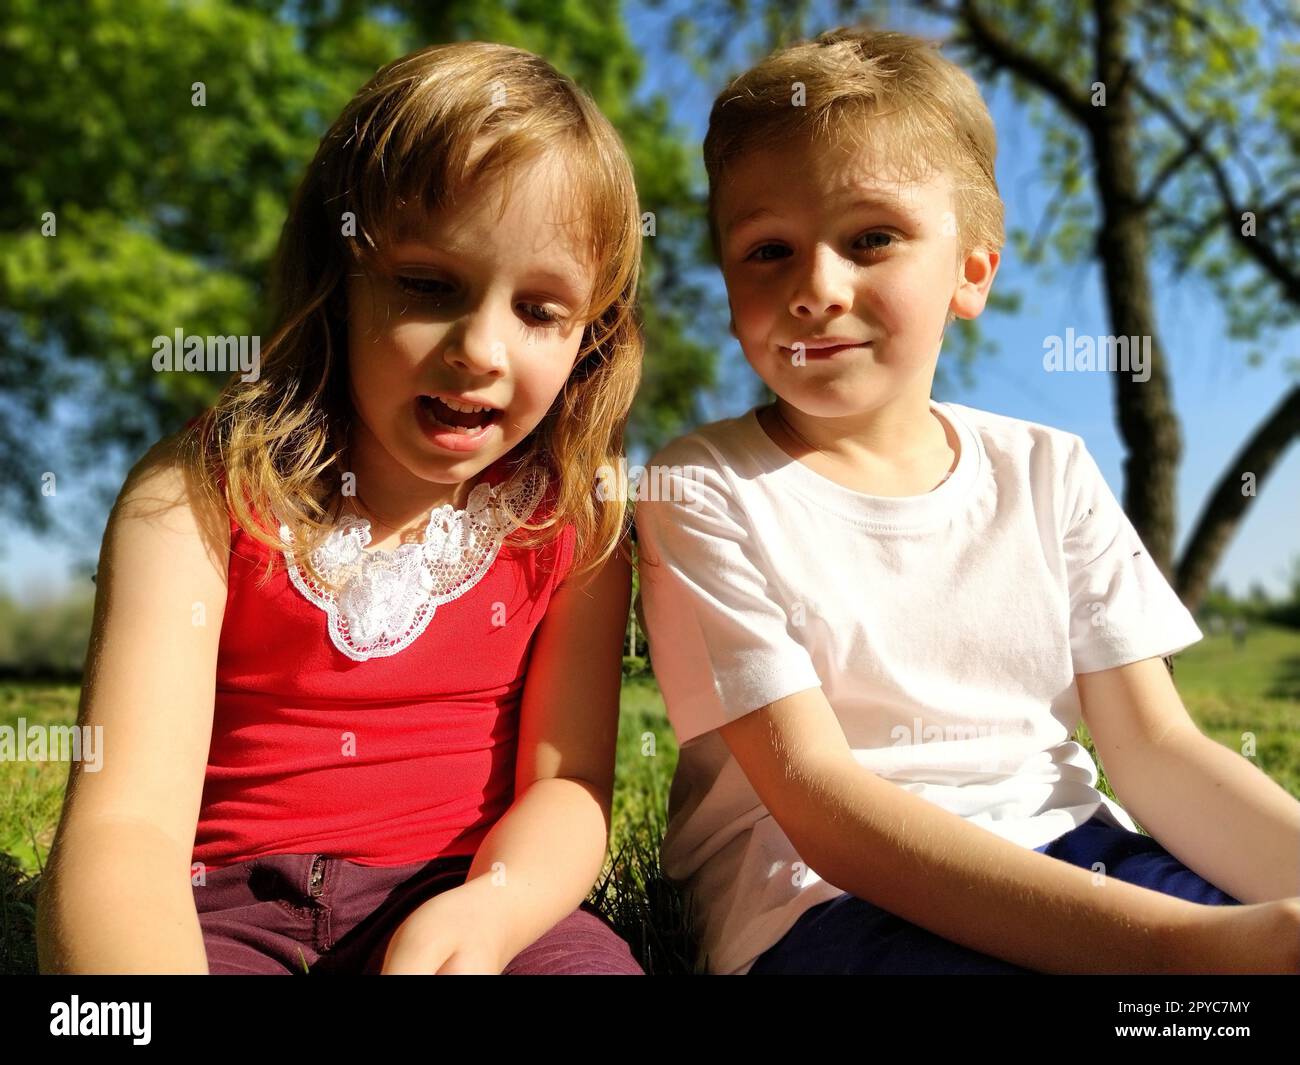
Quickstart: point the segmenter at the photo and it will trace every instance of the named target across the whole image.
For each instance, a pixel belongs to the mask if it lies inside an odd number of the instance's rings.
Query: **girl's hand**
[[[1300,897],[1246,905],[1205,907],[1209,912],[1189,926],[1182,944],[1188,948],[1188,966],[1182,972],[1300,974]]]
[[[484,878],[477,878],[435,896],[413,911],[397,928],[389,942],[380,975],[451,975],[474,974],[499,975],[514,955],[508,951],[502,914],[491,906],[491,883]]]

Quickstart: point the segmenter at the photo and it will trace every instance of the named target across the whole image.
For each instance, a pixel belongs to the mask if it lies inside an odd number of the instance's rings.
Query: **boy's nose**
[[[789,310],[796,318],[809,319],[844,313],[852,303],[852,287],[850,273],[833,249],[822,246],[815,249],[805,271],[801,275],[790,300]]]

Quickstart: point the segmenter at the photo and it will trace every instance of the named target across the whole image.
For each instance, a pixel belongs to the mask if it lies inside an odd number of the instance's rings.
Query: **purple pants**
[[[317,854],[275,854],[208,871],[205,884],[192,887],[211,974],[379,974],[390,938],[402,921],[424,901],[465,881],[473,856],[452,856],[395,867],[365,866],[340,858]],[[591,904],[585,902],[507,964],[502,975],[645,975],[625,942]]]

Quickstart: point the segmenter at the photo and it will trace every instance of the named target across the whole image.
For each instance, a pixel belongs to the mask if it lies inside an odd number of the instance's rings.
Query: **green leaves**
[[[102,470],[108,448],[136,454],[214,399],[224,375],[156,374],[151,365],[152,337],[173,333],[263,335],[268,329],[265,280],[292,193],[328,124],[381,65],[437,41],[488,39],[535,50],[590,91],[628,142],[644,210],[656,212],[658,234],[645,242],[649,386],[640,397],[633,432],[651,447],[682,428],[695,412],[699,388],[711,378],[714,347],[691,335],[679,310],[702,298],[692,271],[703,243],[703,214],[692,182],[697,150],[670,126],[667,106],[639,90],[645,62],[627,33],[617,0],[397,3],[279,3],[11,0],[0,38],[0,352],[0,463],[21,475],[0,481],[0,506],[35,525],[44,517],[32,471],[47,468],[36,441],[50,430],[51,397],[59,396],[83,412],[62,438],[70,466]],[[42,235],[50,211],[56,234]]]

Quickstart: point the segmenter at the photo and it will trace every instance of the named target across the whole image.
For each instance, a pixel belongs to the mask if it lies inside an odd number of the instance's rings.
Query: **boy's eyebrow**
[[[914,209],[897,197],[883,192],[865,194],[857,197],[846,205],[846,209],[877,208],[894,211],[913,220],[917,219]],[[766,206],[761,206],[733,218],[724,228],[724,233],[729,234],[745,225],[767,219],[781,217],[778,212]]]
[[[724,227],[724,231],[729,232],[752,221],[756,221],[769,216],[778,216],[776,212],[767,207],[759,207],[730,220]]]
[[[855,199],[848,206],[852,208],[863,207],[877,207],[895,211],[909,217],[915,217],[912,207],[899,198],[887,193],[880,192],[865,194]]]

